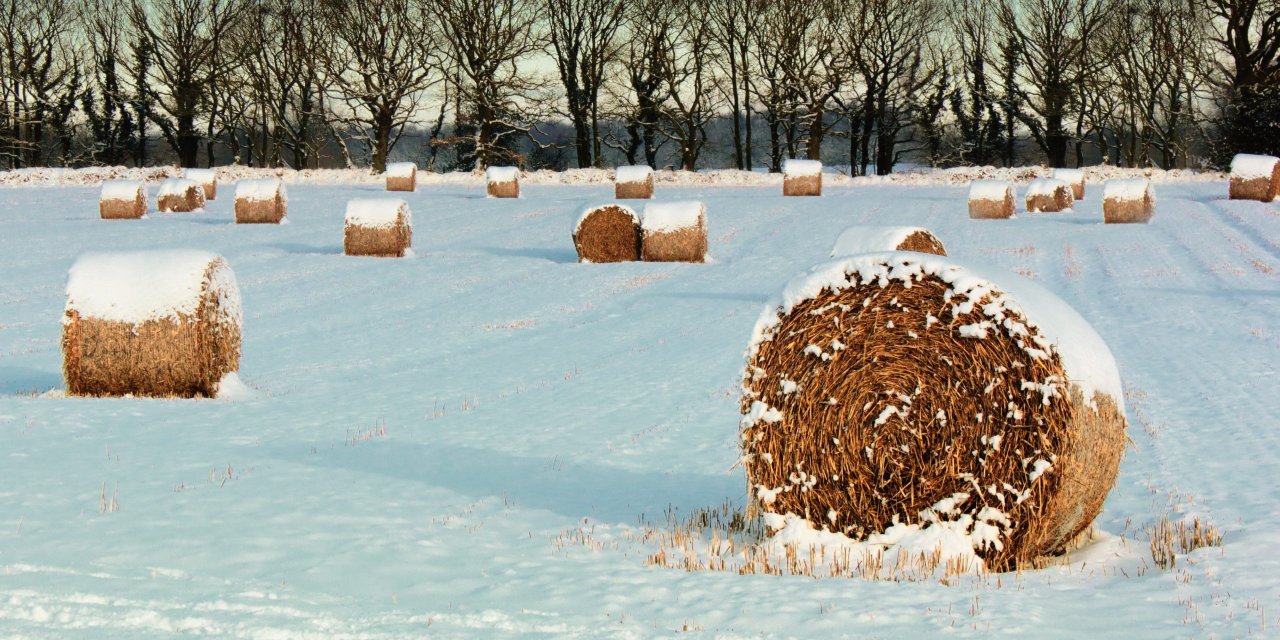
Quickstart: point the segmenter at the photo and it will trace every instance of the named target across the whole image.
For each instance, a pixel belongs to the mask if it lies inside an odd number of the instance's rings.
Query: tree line
[[[852,174],[887,173],[904,159],[938,166],[1044,164],[1056,167],[1096,162],[1168,168],[1222,163],[1237,151],[1280,153],[1280,0],[477,0],[0,0],[0,162],[5,168],[175,163],[188,167],[235,163],[270,167],[369,166],[380,172],[394,153],[437,171],[516,163],[530,168],[638,164],[694,169],[715,166],[779,168],[785,158],[805,157],[847,166]]]

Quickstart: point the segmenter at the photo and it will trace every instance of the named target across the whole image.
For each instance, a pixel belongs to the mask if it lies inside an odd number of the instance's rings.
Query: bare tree
[[[963,164],[989,165],[996,161],[1003,146],[1003,124],[1000,107],[999,78],[991,75],[998,72],[995,25],[995,8],[984,0],[958,0],[950,5],[948,12],[948,23],[954,43],[955,66],[959,68],[959,83],[950,95],[950,110],[954,114],[959,132],[959,139],[953,160]]]
[[[717,57],[729,82],[725,88],[731,112],[735,166],[739,169],[749,169],[753,166],[752,79],[751,46],[759,25],[762,3],[758,0],[713,0],[709,5],[709,16],[712,27],[712,38],[721,52]]]
[[[1218,90],[1222,111],[1220,122],[1225,143],[1216,151],[1220,165],[1236,152],[1280,153],[1280,133],[1274,132],[1274,127],[1258,127],[1257,122],[1273,122],[1280,118],[1280,0],[1197,0],[1211,21],[1210,38],[1222,56],[1216,59],[1215,68],[1207,74]]]
[[[664,71],[670,33],[676,29],[674,16],[667,9],[666,0],[638,0],[629,4],[623,39],[626,43],[618,56],[616,73],[611,74],[621,80],[606,86],[616,104],[613,116],[622,121],[626,134],[626,140],[617,141],[607,138],[605,143],[623,152],[629,164],[645,163],[657,169],[659,152],[665,141],[659,134],[659,127],[667,95]]]
[[[666,31],[666,39],[660,55],[656,58],[658,75],[665,85],[666,99],[660,108],[663,115],[659,129],[669,139],[678,145],[680,166],[685,170],[693,171],[707,139],[706,126],[717,115],[712,88],[712,64],[714,49],[711,45],[711,31],[704,17],[696,10],[701,0],[673,0],[667,7],[674,15],[673,28]]]
[[[90,84],[81,95],[82,108],[90,127],[92,139],[89,155],[91,161],[112,165],[121,164],[134,148],[134,137],[137,132],[125,83],[124,70],[121,59],[126,47],[125,16],[121,6],[108,0],[93,0],[85,8],[80,17],[83,22],[82,29],[88,43],[91,60],[89,72]]]
[[[601,161],[601,138],[599,128],[599,100],[606,67],[614,53],[614,40],[623,20],[625,4],[624,0],[542,0],[547,17],[549,46],[556,61],[561,81],[564,87],[568,111],[574,127],[578,167],[593,166]]]
[[[44,154],[48,131],[63,126],[70,114],[64,109],[67,98],[78,94],[79,71],[74,62],[77,56],[72,51],[71,34],[75,12],[71,0],[0,0],[0,125],[4,128],[0,151],[10,168],[47,164]]]

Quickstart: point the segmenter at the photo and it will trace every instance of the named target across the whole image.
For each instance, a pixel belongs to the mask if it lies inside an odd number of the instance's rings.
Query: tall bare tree
[[[601,161],[601,138],[599,128],[600,109],[599,102],[606,66],[615,53],[615,39],[623,20],[625,4],[624,0],[542,0],[548,26],[548,40],[564,89],[569,115],[574,127],[578,167],[594,166]]]
[[[0,124],[3,128],[3,139],[0,143],[0,154],[11,168],[45,164],[45,146],[50,130],[59,127],[58,118],[70,118],[58,108],[78,92],[79,75],[71,38],[75,12],[71,0],[0,0]]]
[[[1280,132],[1275,132],[1273,127],[1258,127],[1257,122],[1272,122],[1280,118],[1280,0],[1197,0],[1210,19],[1210,37],[1221,55],[1215,59],[1215,67],[1209,75],[1218,90],[1222,113],[1220,120],[1225,144],[1218,150],[1218,162],[1223,163],[1235,152],[1280,153]]]

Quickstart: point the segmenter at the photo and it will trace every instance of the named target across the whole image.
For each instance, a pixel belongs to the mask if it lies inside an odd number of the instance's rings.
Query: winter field
[[[98,174],[4,174],[0,198],[0,638],[145,638],[190,634],[226,638],[753,637],[1231,637],[1280,635],[1280,514],[1274,486],[1280,474],[1280,206],[1226,200],[1226,181],[1219,175],[1158,176],[1158,212],[1150,225],[1102,225],[1099,181],[1073,212],[974,222],[966,214],[967,175],[929,174],[885,180],[831,179],[822,198],[782,198],[775,175],[659,182],[655,200],[700,199],[708,205],[709,264],[578,264],[570,236],[581,206],[612,201],[612,184],[591,177],[529,180],[519,201],[486,199],[481,181],[468,175],[424,180],[413,194],[385,194],[378,179],[339,173],[289,184],[289,225],[234,225],[230,182],[202,214],[152,214],[142,221],[98,219]],[[723,533],[689,526],[692,514],[741,508],[746,491],[738,444],[739,392],[744,350],[763,307],[789,280],[825,258],[841,229],[854,224],[915,224],[932,230],[955,257],[1032,277],[1075,307],[1107,341],[1120,367],[1132,442],[1091,543],[1056,566],[1036,571],[909,580],[760,575],[670,567],[685,547],[704,557]],[[194,247],[223,254],[238,278],[245,311],[240,378],[253,389],[215,400],[64,398],[59,341],[67,269],[85,251]],[[347,199],[406,196],[414,216],[413,259],[343,257],[343,212]],[[1165,571],[1151,559],[1151,531],[1163,519],[1209,522],[1224,534],[1223,544],[1183,554]]]

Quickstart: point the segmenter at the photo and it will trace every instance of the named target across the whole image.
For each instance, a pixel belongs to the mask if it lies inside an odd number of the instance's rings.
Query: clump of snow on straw
[[[1070,185],[1064,180],[1053,178],[1041,178],[1032,181],[1028,186],[1027,191],[1027,196],[1054,196],[1059,189],[1070,189]]]
[[[254,201],[267,201],[274,200],[278,193],[282,201],[287,201],[287,194],[281,180],[274,179],[245,180],[238,183],[235,194],[235,200]]]
[[[194,180],[183,178],[173,178],[165,180],[161,183],[158,189],[158,197],[171,196],[185,197],[189,189],[201,189],[200,185]]]
[[[1106,182],[1104,186],[1104,199],[1129,200],[1140,200],[1149,196],[1154,203],[1155,198],[1154,193],[1150,190],[1150,181],[1140,178],[1112,180]]]
[[[1233,159],[1230,172],[1232,176],[1245,179],[1264,178],[1268,179],[1272,176],[1276,163],[1280,161],[1277,157],[1268,155],[1246,154],[1237,154]]]
[[[354,199],[348,202],[345,212],[345,221],[347,225],[369,228],[392,228],[400,221],[402,216],[405,223],[411,223],[411,213],[406,200],[394,198],[366,198],[364,199]]]
[[[1001,180],[978,180],[970,183],[969,200],[984,200],[1001,201],[1007,198],[1013,198],[1013,187],[1010,182]]]
[[[126,253],[93,253],[82,256],[71,266],[66,292],[66,310],[78,312],[81,316],[104,320],[136,324],[151,320],[194,315],[200,302],[208,268],[219,256],[211,252],[192,250],[164,250]],[[224,297],[224,302],[238,300],[238,288],[231,269],[215,269],[210,287],[237,294]],[[238,307],[220,310],[239,325],[242,311]]]
[[[645,206],[641,219],[642,228],[647,232],[666,232],[700,226],[705,220],[705,205],[699,201],[679,201],[677,202],[651,203]]]
[[[141,194],[145,199],[145,193],[140,182],[128,180],[111,180],[103,183],[100,198],[104,200],[134,200]]]
[[[928,230],[921,227],[899,226],[856,226],[845,229],[838,237],[831,251],[831,258],[866,253],[888,251],[894,250],[911,236],[916,233],[922,233],[929,234]]]
[[[486,181],[491,182],[512,182],[518,179],[520,171],[518,167],[488,167],[485,173]]]
[[[631,165],[617,167],[614,181],[624,183],[645,182],[651,178],[653,174],[653,169],[647,165]]]
[[[412,162],[399,162],[386,165],[385,176],[391,178],[409,178],[414,177],[416,170],[416,165]]]
[[[783,172],[785,176],[816,176],[821,174],[823,169],[823,165],[820,161],[804,159],[789,159],[783,162]]]

